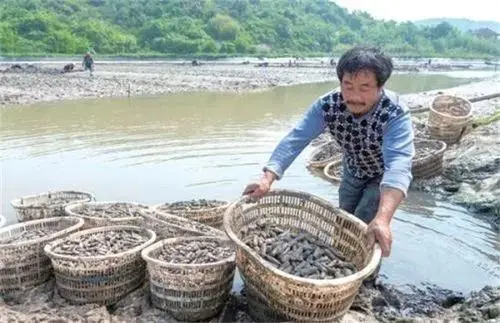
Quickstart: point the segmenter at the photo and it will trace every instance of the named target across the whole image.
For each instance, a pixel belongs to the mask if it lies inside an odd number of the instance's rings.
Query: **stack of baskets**
[[[196,201],[182,201],[171,203],[167,203],[159,204],[153,207],[154,210],[159,213],[164,213],[171,214],[208,225],[218,229],[222,229],[223,215],[229,203],[225,201],[215,200],[210,201],[206,200],[198,200]]]
[[[163,240],[143,250],[142,255],[147,264],[150,278],[150,291],[153,304],[157,307],[168,312],[175,318],[182,321],[198,321],[212,318],[222,310],[227,300],[232,287],[235,270],[234,252],[231,242],[227,237],[200,236],[198,237],[191,237],[175,238]],[[212,262],[198,263],[187,263],[187,260],[176,262],[171,261],[167,262],[161,259],[162,250],[167,247],[178,249],[180,245],[191,242],[203,244],[209,242],[214,243],[222,247],[226,247],[231,250],[230,254],[221,256]]]
[[[432,101],[430,107],[430,112],[428,118],[428,128],[432,139],[444,141],[448,145],[456,144],[461,138],[466,130],[471,126],[472,118],[472,105],[470,101],[461,97],[450,95],[437,95]]]
[[[76,203],[89,202],[95,199],[93,194],[87,192],[73,191],[57,191],[53,192],[48,192],[29,196],[25,196],[12,200],[11,204],[17,214],[18,221],[21,222],[26,221],[60,216],[64,216],[65,214],[64,208],[69,205],[75,204]]]
[[[84,230],[70,235],[62,239],[56,240],[45,246],[44,251],[50,259],[55,273],[57,287],[61,296],[75,304],[95,303],[105,305],[114,304],[141,285],[144,281],[146,276],[146,265],[141,256],[141,250],[154,243],[156,235],[153,231],[135,226],[124,226],[107,226]],[[135,243],[130,242],[130,236],[125,238],[118,236],[125,233],[143,238]],[[79,247],[67,250],[66,246],[74,242],[81,243]],[[111,249],[121,244],[117,253],[112,253]],[[128,250],[126,243],[131,244]]]
[[[4,226],[6,223],[6,218],[0,214],[0,228]]]
[[[443,171],[443,158],[447,145],[444,141],[416,138],[414,139],[415,151],[415,155],[412,164],[412,174],[414,179],[421,178],[423,179],[438,176]]]
[[[340,159],[341,155],[342,155],[342,151],[337,142],[333,140],[331,140],[318,147],[311,152],[311,156],[307,162],[308,167],[317,168],[323,168],[329,163],[334,161]]]
[[[112,225],[139,225],[141,221],[143,212],[149,210],[149,206],[133,202],[105,201],[95,201],[91,202],[73,204],[65,207],[65,213],[70,216],[77,216],[83,218],[85,221],[84,229]]]
[[[381,250],[377,243],[373,249],[367,248],[366,225],[362,221],[319,198],[304,192],[285,190],[273,190],[255,202],[245,196],[234,203],[227,209],[224,219],[224,227],[229,237],[236,245],[236,263],[246,287],[250,312],[256,320],[273,321],[278,320],[331,322],[341,317],[347,312],[359,290],[363,280],[373,273],[380,262]],[[326,280],[303,278],[289,274],[274,267],[242,241],[240,229],[263,219],[266,222],[280,225],[292,229],[299,229],[308,232],[324,243],[334,247],[344,254],[348,260],[354,263],[360,270],[346,277]]]
[[[0,294],[11,291],[32,287],[42,283],[47,280],[52,276],[52,269],[49,258],[45,255],[43,249],[45,244],[79,230],[84,224],[82,219],[74,217],[53,217],[38,220],[34,220],[8,226],[0,229]]]

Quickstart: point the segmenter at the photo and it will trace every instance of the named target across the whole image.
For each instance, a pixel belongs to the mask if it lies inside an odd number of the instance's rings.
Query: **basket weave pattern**
[[[6,223],[6,218],[4,216],[0,215],[0,228],[4,226]]]
[[[217,229],[222,229],[222,226],[224,213],[229,203],[224,204],[216,207],[195,209],[191,210],[184,210],[180,213],[175,215],[194,221],[202,223],[208,225]],[[164,209],[165,204],[160,204],[153,207],[154,211],[160,213],[165,213],[169,214],[168,210]]]
[[[221,236],[225,236],[224,232],[213,227],[192,221],[182,217],[153,210],[150,212],[144,212],[142,219],[142,226],[151,230],[157,234],[158,239],[163,239],[186,236],[202,236],[206,235]]]
[[[372,251],[366,247],[366,225],[356,218],[321,199],[303,192],[287,190],[273,190],[256,202],[244,197],[230,206],[225,214],[224,225],[227,233],[236,245],[236,263],[247,288],[250,311],[259,315],[269,314],[263,319],[268,320],[278,317],[294,321],[331,321],[340,317],[348,310],[356,295],[363,280],[375,270],[380,260],[381,252],[378,244]],[[243,243],[240,238],[240,229],[249,224],[254,223],[260,219],[264,219],[269,223],[273,223],[290,228],[301,229],[311,234],[323,242],[336,248],[341,252],[361,270],[356,273],[343,278],[324,280],[308,279],[291,275],[273,267],[265,261],[252,249]]]
[[[414,142],[416,154],[412,162],[412,174],[414,178],[430,178],[441,174],[443,167],[443,158],[447,145],[444,141],[416,138]],[[423,153],[421,152],[427,150],[432,150],[432,152]]]
[[[181,264],[169,263],[157,259],[158,252],[166,245],[174,245],[182,242],[193,241],[219,241],[226,245],[230,245],[231,241],[226,238],[218,237],[200,236],[196,237],[175,238],[163,240],[143,250],[142,255],[147,264],[148,271],[150,278],[150,289],[152,301],[155,306],[170,313],[176,320],[191,321],[206,320],[216,315],[223,309],[232,287],[235,269],[235,255],[231,256],[213,263],[197,264]]]
[[[109,231],[131,230],[147,237],[147,241],[141,245],[120,253],[111,255],[87,257],[60,255],[53,252],[54,247],[64,242],[64,239],[59,239],[45,246],[45,252],[51,260],[55,275],[57,288],[62,297],[75,304],[97,303],[103,305],[114,304],[141,285],[145,280],[146,265],[141,256],[141,250],[155,242],[156,235],[153,231],[134,226],[119,225],[94,228],[81,231],[66,237],[70,239],[93,235],[100,232]]]
[[[18,221],[21,222],[39,219],[61,216],[65,216],[64,208],[68,205],[76,203],[89,202],[95,199],[93,194],[85,192],[71,191],[57,191],[53,192],[48,192],[36,195],[26,196],[14,199],[11,204],[17,214]],[[59,200],[61,199],[67,200],[67,202],[54,203],[55,200]]]
[[[8,226],[0,229],[0,294],[6,292],[33,287],[44,282],[50,278],[53,272],[50,260],[43,251],[44,245],[54,240],[79,230],[83,225],[83,219],[72,217],[55,217],[30,221]],[[47,236],[36,239],[25,241],[15,242],[8,244],[2,244],[1,240],[10,238],[24,231],[42,229],[49,228],[55,232]]]
[[[450,145],[458,142],[463,134],[470,125],[472,121],[472,104],[467,100],[458,96],[446,95],[440,95],[435,97],[431,103],[429,116],[428,117],[428,128],[432,139],[444,141],[448,145]]]
[[[129,206],[131,208],[138,207],[142,207],[148,210],[148,206],[133,202],[120,202],[110,201],[100,202],[95,201],[91,202],[74,204],[66,206],[64,210],[67,215],[72,216],[80,217],[84,219],[85,223],[83,229],[87,229],[104,226],[123,225],[127,225],[136,226],[140,224],[141,220],[141,216],[117,217],[108,217],[90,216],[82,213],[80,209],[85,205],[87,206],[106,207],[106,206],[118,203],[121,205]]]
[[[340,158],[342,153],[342,151],[337,142],[333,140],[331,140],[314,149],[311,153],[310,157],[307,163],[309,167],[319,168],[323,168],[329,163]]]

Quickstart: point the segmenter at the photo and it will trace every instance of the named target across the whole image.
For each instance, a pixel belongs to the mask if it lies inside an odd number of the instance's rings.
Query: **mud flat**
[[[418,288],[411,286],[404,292],[389,285],[363,285],[351,308],[343,318],[340,323],[363,322],[387,322],[391,321],[408,322],[442,322],[446,320],[450,322],[495,322],[500,316],[500,287],[487,286],[467,297],[460,294],[430,286],[426,288]],[[166,313],[152,306],[149,295],[147,283],[130,294],[116,305],[106,307],[95,304],[82,305],[78,306],[70,304],[59,296],[55,282],[52,280],[29,291],[20,292],[8,295],[0,299],[0,312],[5,322],[39,322],[43,321],[58,322],[98,322],[107,323],[178,322]],[[242,293],[232,293],[225,308],[219,315],[207,322],[254,322],[248,311],[244,290]]]
[[[325,63],[321,64],[317,62],[310,64],[301,62],[299,66],[289,66],[285,63],[258,66],[264,63],[250,63],[242,62],[224,63],[204,62],[200,65],[189,62],[177,63],[161,61],[125,61],[119,62],[107,61],[101,62],[97,61],[92,78],[77,62],[72,72],[62,73],[64,65],[71,62],[46,62],[12,63],[0,62],[0,105],[22,105],[45,102],[80,99],[160,95],[183,92],[240,92],[257,91],[278,86],[334,81],[337,79],[334,66]],[[414,71],[403,67],[395,69],[404,72]]]
[[[119,97],[157,95],[184,92],[197,92],[201,91],[220,92],[240,92],[255,91],[277,86],[328,81],[336,80],[332,66],[291,68],[285,67],[257,67],[253,65],[238,64],[224,65],[207,64],[199,66],[150,62],[140,63],[124,63],[117,64],[102,64],[96,63],[95,71],[92,77],[86,72],[77,67],[72,73],[60,73],[63,65],[54,63],[34,64],[20,64],[21,68],[12,69],[11,64],[0,64],[0,105],[21,105],[44,102],[90,98]]]

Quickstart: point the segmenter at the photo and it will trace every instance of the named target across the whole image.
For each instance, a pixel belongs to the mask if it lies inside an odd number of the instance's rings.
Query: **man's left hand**
[[[373,246],[375,242],[379,243],[381,247],[383,257],[387,257],[390,255],[392,242],[392,234],[389,222],[379,217],[376,217],[369,223],[367,232],[368,242],[369,247]]]

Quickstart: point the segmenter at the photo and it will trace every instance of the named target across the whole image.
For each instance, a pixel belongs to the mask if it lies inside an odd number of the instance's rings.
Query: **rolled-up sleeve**
[[[323,132],[326,126],[323,115],[322,105],[323,101],[319,99],[313,103],[294,127],[278,144],[271,155],[270,158],[263,168],[264,171],[272,171],[277,177],[277,179],[281,179],[288,168],[297,157],[309,143]]]
[[[411,171],[413,158],[415,154],[414,141],[414,135],[412,125],[411,116],[408,110],[404,113],[389,121],[384,135],[383,142],[384,174],[381,183],[381,189],[388,187],[401,190],[406,198],[408,189],[413,178]]]

